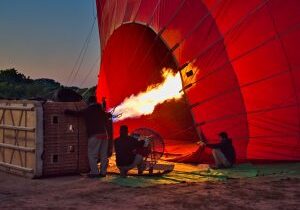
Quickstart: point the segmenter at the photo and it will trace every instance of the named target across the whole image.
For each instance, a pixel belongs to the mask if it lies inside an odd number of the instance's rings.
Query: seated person
[[[136,167],[138,168],[138,174],[142,174],[144,167],[143,155],[137,153],[138,150],[144,146],[145,142],[144,140],[139,141],[139,140],[133,137],[128,135],[128,128],[125,124],[120,127],[120,137],[116,138],[114,142],[115,149],[116,155],[116,164],[118,168],[120,171],[121,176],[125,178],[127,176],[127,172],[132,169]]]
[[[220,142],[221,143],[213,144],[206,144],[206,146],[212,149],[212,153],[215,161],[215,167],[213,167],[217,169],[220,168],[230,168],[235,162],[236,157],[235,155],[235,151],[231,141],[231,139],[229,139],[227,133],[225,132],[221,132],[220,134],[219,132]]]

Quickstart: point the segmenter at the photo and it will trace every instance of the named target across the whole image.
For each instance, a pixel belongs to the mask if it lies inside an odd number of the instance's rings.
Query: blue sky
[[[77,71],[78,65],[74,68],[75,63],[78,57],[86,39],[92,27],[93,21],[96,14],[95,7],[95,0],[0,0],[0,69],[15,68],[21,72],[33,78],[50,78],[58,81],[65,85],[73,85],[85,87],[89,87],[96,84],[99,67],[99,52],[100,54],[98,27],[97,21],[93,30],[87,51],[77,75],[75,78],[70,77],[72,70]],[[91,72],[87,78],[88,72]]]

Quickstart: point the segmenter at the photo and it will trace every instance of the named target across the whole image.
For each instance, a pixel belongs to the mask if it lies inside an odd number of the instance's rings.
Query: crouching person
[[[231,139],[229,139],[227,133],[225,132],[221,132],[220,134],[219,132],[220,143],[214,144],[206,144],[206,146],[212,149],[212,153],[215,161],[215,165],[213,168],[219,169],[222,168],[228,168],[232,167],[235,162],[236,158],[234,147],[233,147]]]
[[[128,127],[124,125],[120,127],[120,136],[116,139],[115,139],[114,143],[116,155],[116,164],[120,172],[121,177],[125,178],[127,175],[128,171],[136,167],[138,168],[138,174],[142,174],[144,167],[143,155],[137,153],[137,151],[143,147],[145,143],[142,139],[140,141],[135,138],[128,135]]]

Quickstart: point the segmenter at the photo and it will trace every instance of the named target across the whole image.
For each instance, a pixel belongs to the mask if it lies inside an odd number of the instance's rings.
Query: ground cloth
[[[146,187],[164,184],[190,183],[194,183],[208,181],[224,181],[228,179],[232,179],[253,178],[260,176],[276,175],[299,176],[300,178],[300,163],[278,164],[254,165],[250,163],[242,164],[237,165],[230,169],[222,169],[216,170],[210,169],[206,164],[194,165],[176,163],[174,170],[170,173],[159,176],[135,176],[136,171],[132,171],[130,175],[126,179],[122,178],[114,172],[115,173],[106,177],[103,181],[118,184],[116,185],[131,187]]]

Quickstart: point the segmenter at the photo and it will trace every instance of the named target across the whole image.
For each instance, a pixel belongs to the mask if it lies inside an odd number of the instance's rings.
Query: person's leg
[[[213,149],[212,152],[213,155],[215,160],[216,166],[217,167],[230,167],[231,165],[225,156],[220,149]]]
[[[108,163],[108,159],[107,155],[108,149],[108,140],[106,139],[99,139],[100,143],[100,151],[99,149],[100,155],[100,174],[102,175],[106,175],[107,171]]]
[[[120,176],[124,178],[128,177],[127,176],[127,171],[128,173],[127,167],[118,167],[118,168],[120,172]]]
[[[134,160],[130,165],[124,166],[118,166],[120,173],[120,174],[122,177],[126,177],[128,171],[136,167],[138,167],[138,171],[139,170],[142,170],[143,158],[141,155],[136,155]],[[140,169],[139,168],[140,166]]]
[[[143,156],[139,155],[136,155],[135,160],[136,165],[138,170],[138,174],[139,174],[141,175],[145,169],[145,165],[144,161]]]
[[[90,174],[95,175],[99,173],[98,170],[97,162],[98,158],[98,154],[100,146],[100,141],[94,136],[93,136],[88,139],[88,156],[90,168]]]
[[[214,158],[215,162],[215,166],[218,167],[220,167],[222,163],[221,162],[219,158],[219,155],[218,155],[220,151],[219,149],[212,149],[212,154]]]

